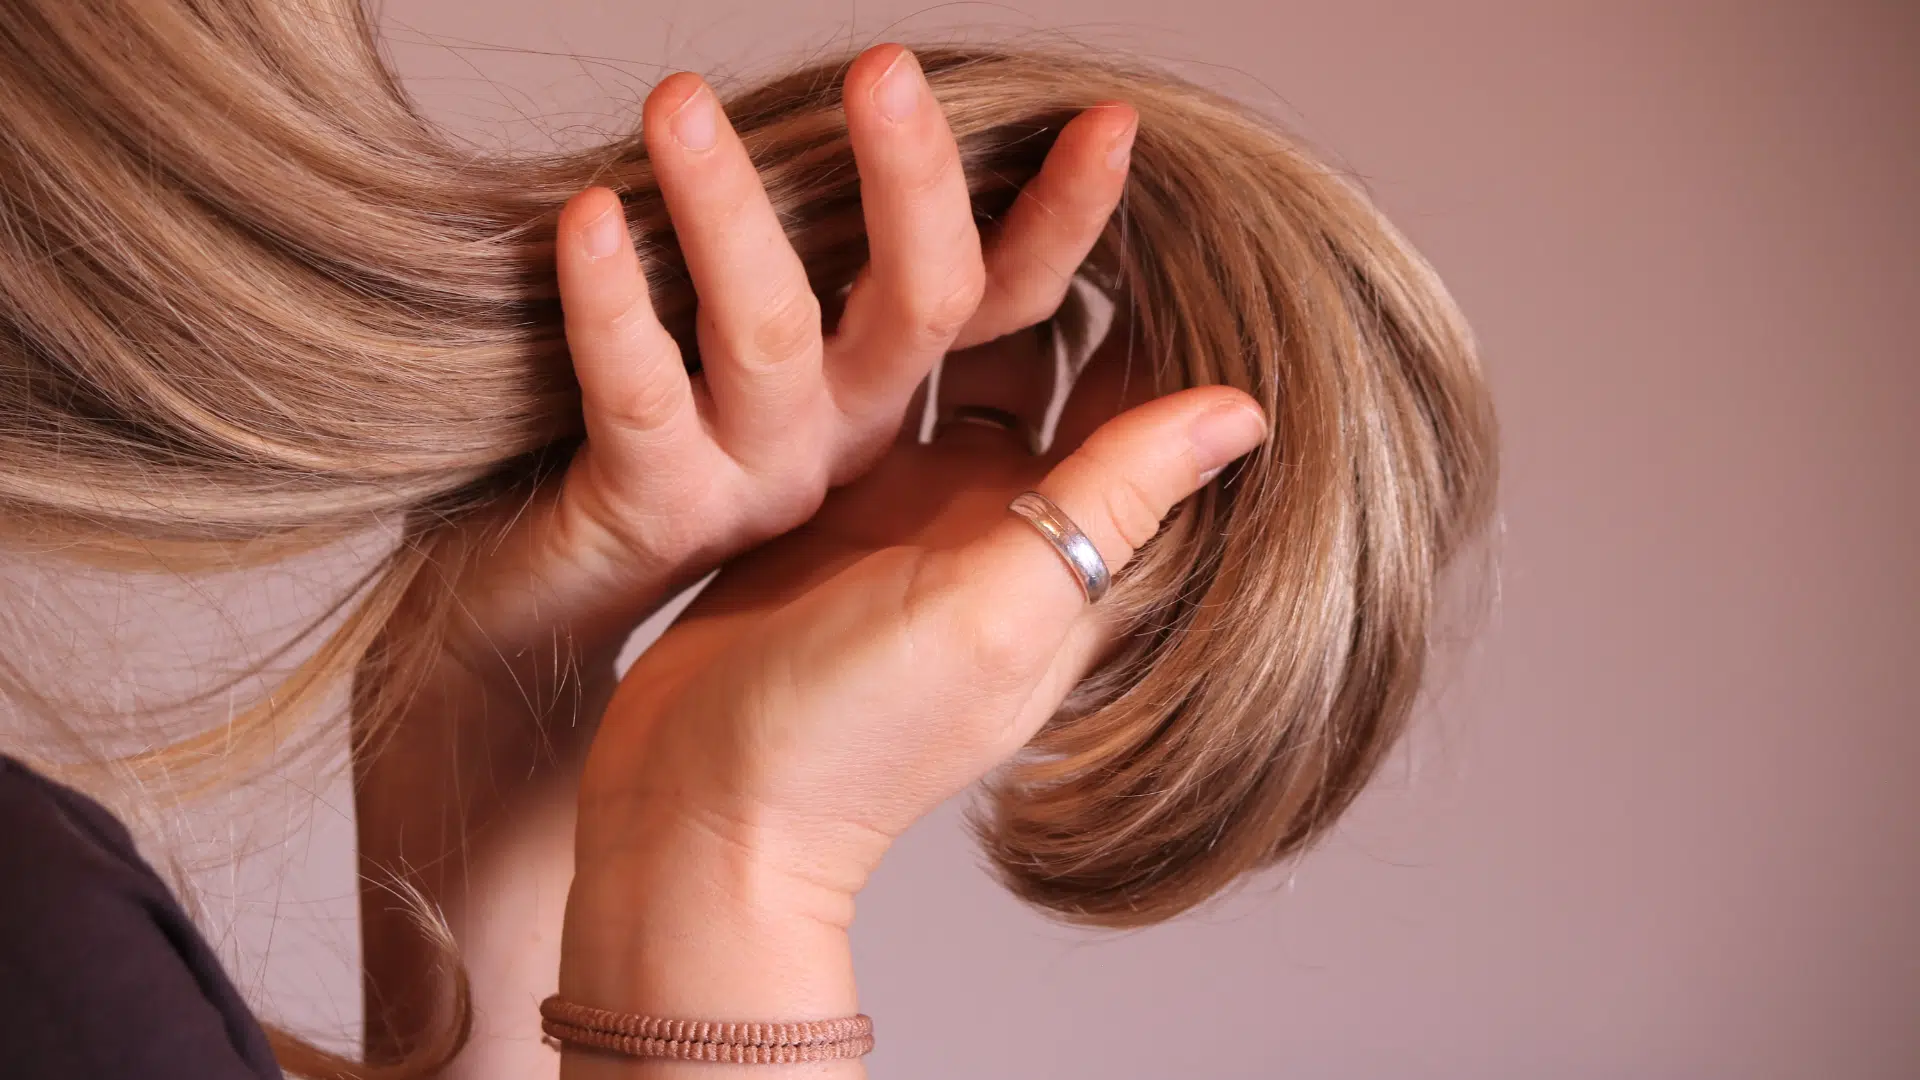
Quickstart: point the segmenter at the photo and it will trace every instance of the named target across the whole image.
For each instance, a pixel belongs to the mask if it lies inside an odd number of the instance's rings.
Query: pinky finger
[[[705,436],[692,386],[677,346],[656,317],[619,198],[607,188],[590,188],[571,199],[559,217],[556,260],[566,336],[581,394],[587,433],[602,467],[620,477],[635,471],[622,466],[642,466],[651,473],[662,467],[661,455],[692,451]]]
[[[1062,129],[1036,176],[1024,187],[985,250],[986,292],[980,305],[951,348],[960,349],[997,338],[1047,320],[1058,309],[1071,280],[1106,226],[1124,188],[1138,116],[1130,106],[1109,102],[1081,112]]]

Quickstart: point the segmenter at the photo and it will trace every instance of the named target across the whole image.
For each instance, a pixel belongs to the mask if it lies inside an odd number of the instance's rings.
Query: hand
[[[911,54],[897,45],[870,48],[849,68],[844,95],[872,253],[830,338],[822,334],[821,307],[742,146],[708,87],[689,73],[668,77],[651,93],[644,109],[644,136],[700,301],[696,325],[704,371],[690,379],[678,348],[655,316],[618,200],[608,189],[592,188],[573,199],[560,216],[557,260],[566,329],[581,390],[587,440],[556,490],[519,515],[505,541],[459,585],[475,648],[505,654],[546,648],[550,630],[566,629],[579,641],[613,643],[674,588],[811,516],[827,490],[864,472],[891,443],[913,391],[940,354],[1035,324],[1050,316],[1119,199],[1136,116],[1122,104],[1090,109],[1065,126],[1046,162],[983,253],[954,139]]]
[[[567,336],[581,389],[587,440],[558,483],[472,529],[487,551],[454,586],[459,619],[426,684],[355,769],[362,866],[370,883],[394,873],[449,915],[473,975],[480,1005],[495,1016],[526,1016],[522,1003],[551,979],[550,932],[539,920],[539,897],[571,874],[564,837],[582,724],[613,690],[612,656],[636,622],[681,584],[807,517],[827,487],[855,477],[890,441],[915,386],[941,351],[999,337],[1048,318],[1119,200],[1136,116],[1123,105],[1094,108],[1065,125],[1043,168],[983,246],[976,231],[953,137],[906,50],[887,44],[867,51],[847,71],[844,108],[861,181],[871,257],[830,337],[823,336],[818,304],[749,160],[706,85],[686,73],[663,80],[644,105],[645,142],[700,300],[697,327],[703,373],[690,379],[675,344],[660,327],[615,194],[597,187],[574,197],[559,216],[556,255]],[[410,916],[377,887],[367,890],[362,923],[369,969],[369,1046],[394,1049],[432,1015],[431,957]],[[460,1073],[516,1072],[525,1046],[545,1052],[532,1037],[476,1041]],[[388,633],[406,639],[411,610],[389,624]]]
[[[844,943],[834,940],[851,918],[852,900],[888,846],[910,823],[1020,749],[1114,640],[1104,608],[1087,606],[1073,577],[1031,525],[1004,512],[964,543],[931,540],[972,516],[965,505],[958,514],[907,515],[924,541],[860,554],[846,543],[854,532],[806,528],[728,569],[698,606],[628,672],[601,722],[581,779],[575,877],[563,947],[562,992],[574,1000],[657,1015],[802,1018],[840,1015],[854,1005]],[[1208,473],[1257,446],[1267,427],[1252,399],[1230,389],[1208,386],[1152,401],[1106,423],[1035,485],[1079,524],[1116,571]],[[988,477],[964,501],[1002,506],[1020,459],[937,445],[924,449]],[[895,466],[922,473],[929,458],[906,452],[831,503],[857,502]]]

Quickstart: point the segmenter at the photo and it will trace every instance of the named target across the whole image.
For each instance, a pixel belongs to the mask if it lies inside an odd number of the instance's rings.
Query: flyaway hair
[[[582,434],[553,271],[555,215],[567,198],[595,182],[620,192],[645,259],[656,305],[692,361],[694,295],[638,132],[592,149],[489,159],[434,128],[405,95],[354,0],[0,0],[0,518],[11,546],[187,568],[272,560],[398,520],[406,534],[281,691],[216,729],[124,758],[134,773],[216,784],[290,735],[307,705],[355,671],[359,726],[370,732],[403,701],[435,641],[386,642],[380,629],[402,603],[432,605],[465,548],[443,540],[467,517],[525,493],[567,460]],[[1354,799],[1403,729],[1423,678],[1440,574],[1489,522],[1496,480],[1496,426],[1467,325],[1434,272],[1353,184],[1243,105],[1122,57],[969,45],[916,52],[959,143],[978,218],[1002,217],[1068,118],[1100,100],[1126,100],[1141,116],[1125,197],[1083,270],[1124,308],[1134,364],[1159,390],[1222,383],[1250,392],[1275,423],[1268,443],[1179,508],[1114,590],[1133,632],[1020,759],[996,776],[977,828],[1000,877],[1023,899],[1076,923],[1131,927],[1169,918],[1310,844]],[[866,260],[859,189],[839,98],[844,59],[767,80],[724,103],[819,293],[841,289]],[[316,1075],[419,1075],[413,1066],[351,1067],[283,1041],[283,1062]]]

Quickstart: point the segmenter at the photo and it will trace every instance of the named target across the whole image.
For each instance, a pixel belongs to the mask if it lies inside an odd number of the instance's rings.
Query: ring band
[[[1014,498],[1007,508],[1027,521],[1046,539],[1073,574],[1089,604],[1096,603],[1107,593],[1111,583],[1110,571],[1092,542],[1053,502],[1037,492],[1029,491]]]
[[[1038,432],[1022,418],[1008,410],[989,405],[964,404],[953,407],[934,429],[934,438],[953,424],[966,424],[1003,430],[1021,437],[1031,455],[1040,456],[1042,452]]]

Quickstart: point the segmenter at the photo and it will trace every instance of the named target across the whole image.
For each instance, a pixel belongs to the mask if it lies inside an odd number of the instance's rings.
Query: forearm
[[[520,521],[536,523],[495,542],[484,529],[450,538],[442,562],[462,566],[473,553],[462,544],[485,543],[490,556],[479,567],[491,581],[463,580],[453,621],[435,650],[432,670],[396,717],[357,716],[356,795],[360,849],[367,1048],[375,1058],[391,1057],[433,1026],[446,993],[442,956],[419,927],[409,890],[443,914],[471,982],[474,1035],[447,1075],[455,1080],[531,1080],[557,1072],[555,1058],[541,1042],[535,1003],[553,989],[572,860],[579,765],[615,684],[614,659],[638,620],[670,598],[678,578],[649,563],[620,578],[609,565],[584,566],[555,552],[568,533],[550,500],[527,507]],[[429,588],[387,630],[399,640],[423,641],[440,600]],[[552,625],[551,612],[571,613],[565,626]]]

